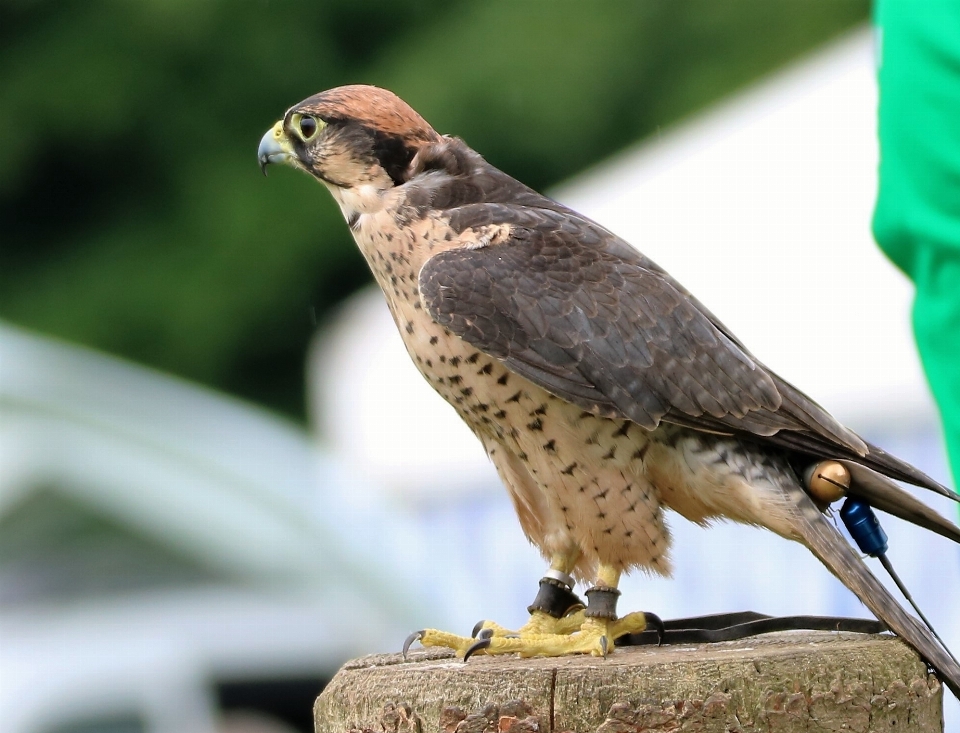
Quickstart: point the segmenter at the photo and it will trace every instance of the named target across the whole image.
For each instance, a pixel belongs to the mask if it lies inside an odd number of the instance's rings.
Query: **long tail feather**
[[[913,466],[868,442],[869,455],[863,459],[856,459],[868,466],[875,471],[901,481],[926,489],[957,502],[960,502],[960,494],[944,486]]]
[[[864,498],[871,506],[941,535],[960,544],[960,528],[914,497],[890,479],[865,466],[849,460],[838,460],[850,471],[852,482],[848,493]]]
[[[793,526],[808,547],[841,582],[848,588],[892,631],[917,651],[920,656],[936,670],[942,682],[960,699],[960,667],[938,642],[930,630],[906,612],[884,586],[875,578],[862,560],[835,528],[823,516],[798,484],[791,482],[783,488],[795,510]]]

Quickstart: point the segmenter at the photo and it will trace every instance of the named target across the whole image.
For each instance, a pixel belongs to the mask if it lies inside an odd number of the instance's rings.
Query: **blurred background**
[[[468,631],[481,616],[520,626],[544,566],[521,534],[505,494],[474,439],[415,373],[335,205],[321,187],[289,170],[261,177],[254,158],[258,138],[293,102],[346,82],[378,84],[398,92],[442,132],[459,135],[498,167],[593,217],[644,250],[692,290],[766,362],[867,437],[948,482],[936,419],[908,330],[911,287],[873,247],[868,228],[876,185],[875,90],[868,1],[769,2],[765,0],[627,0],[600,3],[469,0],[277,2],[56,2],[9,0],[0,6],[0,642],[0,718],[10,733],[134,733],[310,731],[312,700],[344,660],[361,653],[396,650],[409,630],[433,625]],[[703,531],[674,516],[676,580],[629,578],[622,606],[676,616],[749,609],[770,613],[869,614],[805,550],[753,529],[725,526]],[[890,520],[891,558],[947,642],[960,649],[960,559],[955,547]],[[956,701],[949,700],[947,730],[960,731]]]

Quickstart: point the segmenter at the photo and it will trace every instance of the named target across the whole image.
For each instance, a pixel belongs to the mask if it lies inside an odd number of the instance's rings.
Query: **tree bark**
[[[942,687],[910,649],[894,637],[822,632],[788,632],[716,644],[618,648],[605,659],[582,656],[544,659],[474,656],[465,665],[446,650],[416,651],[405,661],[398,655],[376,655],[353,660],[341,669],[315,703],[316,733],[558,733],[725,732],[902,731],[938,733],[942,730]]]

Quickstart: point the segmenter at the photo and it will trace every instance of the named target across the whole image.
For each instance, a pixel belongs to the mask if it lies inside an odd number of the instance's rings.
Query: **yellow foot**
[[[450,648],[466,660],[475,653],[499,654],[516,653],[522,657],[543,656],[560,656],[579,653],[605,657],[613,648],[614,641],[623,634],[640,633],[647,627],[648,619],[659,627],[663,626],[658,618],[650,614],[632,613],[615,620],[584,617],[582,611],[560,619],[556,619],[535,612],[528,623],[515,633],[489,622],[484,623],[475,639],[430,629],[415,632],[404,643],[404,655],[413,642],[419,640],[423,646],[437,646]]]
[[[488,621],[481,621],[474,627],[472,635],[475,639],[489,636],[500,637],[507,636],[511,637],[541,634],[562,635],[569,635],[579,630],[585,619],[584,611],[582,608],[561,618],[556,618],[541,611],[533,611],[525,625],[516,631],[510,630],[494,622]]]

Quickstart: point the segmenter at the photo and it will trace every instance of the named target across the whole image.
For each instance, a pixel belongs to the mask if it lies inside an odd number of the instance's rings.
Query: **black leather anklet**
[[[621,592],[615,588],[605,587],[594,587],[584,591],[588,599],[588,605],[584,615],[590,618],[600,618],[613,620],[617,618],[616,608],[618,599],[621,594]]]
[[[540,579],[538,593],[534,601],[527,609],[529,613],[540,611],[557,619],[562,618],[572,611],[584,607],[583,601],[567,586],[560,581],[547,577]]]

